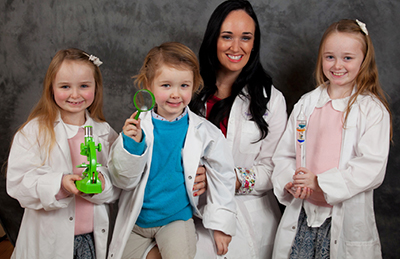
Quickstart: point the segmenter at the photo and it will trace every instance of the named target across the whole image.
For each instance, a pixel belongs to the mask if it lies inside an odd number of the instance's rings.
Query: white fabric
[[[220,130],[209,122],[189,111],[189,126],[182,154],[186,188],[195,216],[202,218],[204,226],[208,229],[219,230],[230,235],[234,235],[236,231],[235,219],[236,207],[233,197],[235,185],[234,165],[231,153],[226,144],[226,140]],[[124,149],[122,135],[114,142],[109,162],[110,174],[114,184],[122,190],[119,203],[119,208],[108,257],[112,259],[121,258],[124,248],[142,207],[145,188],[149,174],[153,147],[153,127],[150,113],[141,113],[141,126],[146,135],[146,142],[147,148],[141,156],[133,155]],[[200,211],[197,207],[199,197],[193,197],[193,186],[199,162],[205,165],[207,172],[207,196],[207,203]]]
[[[333,168],[318,175],[318,183],[324,193],[326,201],[333,206],[332,217],[330,255],[332,259],[339,258],[381,258],[380,243],[375,221],[373,206],[373,189],[378,188],[384,179],[390,143],[390,118],[389,114],[382,104],[374,97],[367,95],[360,95],[353,105],[348,117],[342,137],[342,148],[339,168]],[[278,228],[275,241],[273,258],[288,258],[289,253],[297,230],[297,224],[302,204],[302,199],[295,199],[283,187],[291,181],[295,169],[295,143],[296,135],[295,128],[295,121],[300,108],[304,103],[305,113],[307,119],[313,111],[323,90],[322,85],[320,87],[304,95],[294,107],[285,132],[278,146],[273,159],[275,167],[272,179],[275,194],[281,203],[287,206]]]
[[[304,200],[303,207],[307,216],[307,226],[310,227],[319,227],[324,223],[326,219],[332,216],[332,208],[330,207],[326,207],[315,205],[311,203],[306,200]]]
[[[63,174],[72,174],[72,165],[66,130],[60,118],[55,121],[54,128],[57,142],[51,152],[49,160],[44,161],[45,154],[40,152],[38,142],[36,142],[38,134],[38,120],[33,120],[24,127],[23,132],[19,132],[15,135],[8,160],[7,185],[7,191],[10,196],[16,198],[25,210],[12,258],[39,258],[43,259],[52,258],[69,259],[73,258],[74,237],[75,198],[71,196],[57,201],[55,197],[60,189]],[[108,175],[108,169],[104,166],[107,162],[110,147],[118,135],[107,123],[99,123],[92,120],[87,114],[87,125],[93,126],[93,130],[95,143],[102,143],[102,151],[97,154],[97,159],[103,166],[98,168],[105,178],[105,190],[100,194],[84,197],[94,203],[94,235],[97,258],[105,258],[106,254],[109,225],[109,212],[108,205],[102,204],[114,201],[118,198],[119,190],[112,185]]]
[[[327,88],[325,87],[321,89],[321,93],[319,97],[318,101],[315,107],[318,108],[322,108],[327,103],[330,101],[332,102],[332,107],[336,110],[341,112],[345,112],[350,96],[338,99],[331,99],[327,91]],[[353,89],[352,94],[355,92]]]
[[[202,229],[200,224],[196,225],[199,238],[197,245],[197,250],[196,259],[224,258],[251,259],[264,259],[271,258],[276,229],[278,225],[281,214],[277,203],[272,191],[271,175],[273,169],[272,156],[279,140],[285,128],[287,119],[286,106],[285,100],[282,93],[272,86],[270,102],[267,105],[267,110],[264,117],[269,126],[268,136],[260,142],[252,143],[259,139],[259,130],[255,122],[250,121],[249,106],[249,100],[245,98],[237,97],[234,102],[229,117],[227,133],[227,139],[229,146],[232,151],[236,167],[250,168],[256,173],[256,181],[253,193],[244,195],[235,195],[238,211],[236,220],[237,232],[233,238],[228,248],[228,253],[222,257],[217,256],[211,233]]]

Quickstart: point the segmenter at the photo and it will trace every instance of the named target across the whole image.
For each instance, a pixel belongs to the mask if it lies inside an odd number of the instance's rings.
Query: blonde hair
[[[167,42],[151,49],[148,53],[140,70],[139,74],[132,78],[136,78],[134,83],[140,88],[149,88],[153,81],[159,71],[158,71],[162,65],[172,66],[173,67],[180,70],[185,69],[190,69],[193,73],[193,94],[201,90],[203,86],[203,80],[200,74],[199,64],[196,56],[192,50],[186,46],[180,43],[176,42]]]
[[[88,54],[79,49],[71,48],[69,49],[61,50],[57,52],[50,63],[44,80],[42,94],[40,99],[29,115],[27,120],[17,131],[21,131],[28,123],[34,119],[38,119],[39,133],[37,141],[41,143],[40,147],[44,150],[47,147],[47,157],[48,157],[56,141],[54,129],[54,123],[59,113],[60,108],[56,103],[54,99],[53,84],[55,78],[63,62],[67,60],[70,61],[82,62],[91,67],[96,84],[95,91],[94,101],[87,109],[91,117],[95,120],[100,122],[105,121],[105,119],[102,108],[103,106],[103,82],[101,73],[98,67],[89,60]]]
[[[322,65],[324,48],[326,40],[331,34],[339,32],[340,33],[347,33],[355,35],[360,39],[363,46],[362,50],[364,55],[364,59],[355,80],[355,84],[357,88],[354,94],[351,96],[347,106],[344,122],[346,122],[351,107],[355,102],[357,98],[360,94],[371,94],[380,100],[389,113],[390,117],[390,121],[392,121],[392,117],[388,102],[385,96],[385,93],[381,87],[378,76],[378,70],[376,65],[374,48],[370,36],[366,35],[362,30],[355,20],[344,19],[330,25],[324,33],[320,42],[315,74],[317,86],[323,85],[327,88],[326,82],[328,79],[324,74]],[[392,126],[392,122],[391,123],[390,128],[392,138],[393,133]]]

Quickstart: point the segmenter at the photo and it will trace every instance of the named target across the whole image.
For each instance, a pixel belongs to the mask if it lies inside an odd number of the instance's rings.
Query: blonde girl
[[[99,59],[78,49],[66,49],[58,51],[51,61],[45,77],[41,98],[30,114],[27,120],[18,130],[14,137],[8,161],[7,176],[7,193],[18,200],[25,210],[12,258],[105,258],[109,228],[108,211],[108,203],[115,200],[119,193],[108,178],[108,170],[104,166],[98,168],[103,190],[99,195],[85,195],[76,189],[75,182],[81,179],[82,169],[76,168],[79,164],[88,162],[86,156],[80,155],[80,145],[84,140],[83,126],[92,126],[94,142],[102,144],[102,151],[97,154],[98,163],[106,166],[110,147],[118,135],[105,121],[102,108],[103,102],[103,89],[101,73],[98,66],[102,63]]]
[[[230,241],[236,230],[235,219],[236,206],[233,199],[235,179],[232,157],[222,134],[213,124],[191,112],[188,107],[193,95],[202,85],[198,62],[195,54],[185,45],[175,42],[168,42],[151,49],[146,57],[136,81],[138,85],[152,91],[155,97],[156,107],[150,112],[141,114],[138,120],[134,119],[136,112],[126,120],[123,131],[112,147],[112,155],[109,165],[113,183],[122,190],[113,238],[110,247],[109,258],[143,258],[156,240],[162,258],[185,259],[194,258],[196,251],[196,235],[192,215],[203,218],[204,227],[213,234],[217,249],[222,255],[227,252]],[[207,174],[207,186],[206,203],[202,208],[198,207],[199,197],[192,194],[199,162],[205,166]]]
[[[273,157],[275,167],[272,178],[275,193],[279,200],[286,208],[277,232],[273,258],[381,258],[381,248],[375,221],[373,205],[373,190],[379,187],[384,179],[391,137],[391,112],[379,82],[373,46],[365,24],[357,20],[340,20],[329,27],[324,33],[320,45],[316,70],[316,78],[319,86],[314,90],[302,96],[292,111],[286,130]],[[307,121],[305,140],[305,166],[301,166],[300,144],[296,143],[296,128],[298,123],[296,119],[299,114],[304,114]]]

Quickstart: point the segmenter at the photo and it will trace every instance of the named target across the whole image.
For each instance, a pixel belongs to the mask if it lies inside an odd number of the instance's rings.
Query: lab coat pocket
[[[254,240],[259,241],[258,247],[261,247],[273,242],[278,222],[274,222],[276,217],[273,217],[274,213],[271,209],[271,205],[267,195],[258,198],[252,199],[244,202],[247,209],[250,217],[249,224],[251,224],[254,231]]]
[[[345,249],[347,250],[345,251],[346,255],[345,258],[351,259],[352,258],[357,259],[361,258],[366,259],[375,259],[382,258],[381,252],[380,243],[377,239],[376,241],[368,242],[345,242],[346,245]]]
[[[246,120],[242,125],[242,130],[240,138],[241,138],[240,143],[240,149],[241,153],[248,154],[257,154],[260,152],[261,146],[261,141],[258,141],[260,137],[260,132],[255,122]]]
[[[363,192],[353,197],[344,204],[344,209],[346,212],[344,216],[343,225],[345,240],[351,241],[364,242],[371,242],[378,239],[378,234],[377,232],[374,214],[373,207],[371,206],[372,202],[369,202],[370,198],[368,197],[372,197],[372,193]]]

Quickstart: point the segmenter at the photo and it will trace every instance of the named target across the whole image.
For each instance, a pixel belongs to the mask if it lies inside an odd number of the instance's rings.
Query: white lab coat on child
[[[249,194],[239,195],[235,195],[235,200],[237,204],[237,219],[236,217],[237,230],[236,234],[229,245],[227,254],[223,256],[216,256],[216,252],[213,248],[213,241],[211,236],[203,230],[201,225],[195,224],[199,235],[199,240],[197,246],[197,250],[196,259],[224,258],[231,259],[264,259],[271,258],[276,231],[281,215],[280,209],[272,191],[271,175],[273,170],[272,157],[275,151],[277,144],[283,133],[287,122],[286,103],[284,98],[281,92],[272,86],[270,99],[267,105],[267,110],[263,117],[268,124],[268,133],[267,137],[260,141],[256,142],[260,137],[258,128],[255,122],[250,120],[251,118],[249,111],[250,100],[240,96],[236,97],[230,112],[226,139],[234,157],[235,166],[238,166],[249,169],[253,169],[256,175],[254,190]],[[247,88],[243,90],[247,94]]]
[[[74,195],[60,200],[55,197],[61,187],[61,182],[63,174],[72,174],[73,168],[69,146],[65,127],[60,117],[53,123],[56,136],[56,143],[50,154],[50,159],[45,160],[47,150],[41,152],[37,141],[38,133],[38,122],[36,118],[25,126],[22,131],[17,133],[14,138],[9,156],[7,174],[7,191],[10,196],[18,200],[21,205],[25,210],[12,258],[69,259],[73,258],[74,245],[75,209]],[[97,153],[97,161],[104,166],[98,168],[105,178],[105,188],[102,193],[84,198],[94,203],[94,235],[97,259],[106,258],[107,243],[109,228],[109,211],[107,203],[114,201],[118,198],[119,190],[113,186],[108,175],[108,171],[105,166],[107,162],[110,147],[118,135],[106,122],[101,123],[93,121],[86,112],[87,124],[93,126],[93,135],[95,143],[101,143],[102,151]]]
[[[355,258],[372,259],[381,258],[380,242],[375,220],[373,205],[373,190],[379,187],[384,179],[390,143],[390,115],[378,99],[369,95],[360,95],[352,106],[342,136],[342,143],[339,168],[333,168],[318,175],[318,182],[328,203],[333,206],[332,213],[330,253],[330,258]],[[276,235],[273,258],[288,258],[297,230],[298,219],[302,206],[302,199],[296,199],[283,188],[287,183],[293,181],[292,177],[296,168],[296,118],[302,104],[307,118],[311,115],[319,99],[321,92],[326,90],[321,86],[316,89],[304,95],[294,107],[285,132],[276,150],[273,160],[275,167],[272,177],[274,192],[281,203],[287,206]],[[314,136],[306,136],[307,139]]]
[[[235,178],[233,162],[231,152],[226,145],[226,141],[219,129],[203,118],[196,115],[188,110],[189,125],[182,153],[186,189],[195,216],[202,217],[204,226],[209,229],[219,230],[230,235],[234,235],[236,228],[235,220],[236,206],[233,199],[235,183]],[[121,258],[124,248],[141,210],[146,185],[150,170],[154,140],[152,119],[151,112],[141,114],[141,126],[146,135],[145,139],[147,147],[145,151],[141,156],[133,155],[123,148],[122,133],[113,145],[109,163],[110,174],[114,184],[122,190],[119,203],[119,208],[109,252],[108,258],[113,259]],[[197,208],[198,197],[193,197],[193,186],[199,163],[203,164],[207,171],[207,203],[201,211]]]

